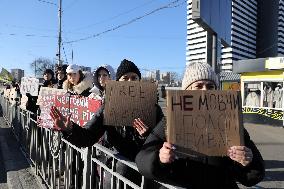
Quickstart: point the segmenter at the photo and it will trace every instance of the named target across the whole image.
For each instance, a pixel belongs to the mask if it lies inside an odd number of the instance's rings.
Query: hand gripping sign
[[[235,91],[168,91],[167,98],[167,140],[171,143],[175,144],[178,153],[183,154],[192,155],[223,156],[227,154],[227,149],[231,146],[236,146],[243,145],[243,129],[241,109],[241,100],[240,93]]]

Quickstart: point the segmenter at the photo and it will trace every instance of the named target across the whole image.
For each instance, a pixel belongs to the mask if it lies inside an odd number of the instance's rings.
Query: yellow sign
[[[229,90],[240,91],[240,83],[236,82],[222,82],[222,90]]]

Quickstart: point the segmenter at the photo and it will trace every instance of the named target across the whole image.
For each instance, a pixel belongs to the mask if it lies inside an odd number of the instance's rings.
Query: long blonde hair
[[[78,71],[80,76],[79,79],[78,83],[76,84],[77,85],[82,81],[84,80],[85,76],[82,71],[83,70],[80,70]],[[67,89],[73,91],[74,89],[73,88],[75,85],[73,84],[67,79]]]

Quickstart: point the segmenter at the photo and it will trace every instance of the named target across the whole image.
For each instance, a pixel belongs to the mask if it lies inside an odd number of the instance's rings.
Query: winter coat
[[[86,147],[91,146],[99,141],[99,140],[106,132],[106,139],[109,145],[108,148],[112,148],[115,151],[119,153],[130,160],[134,161],[136,155],[139,151],[146,139],[146,137],[141,137],[134,127],[128,126],[123,126],[119,127],[103,125],[103,113],[104,107],[101,107],[97,112],[95,116],[83,127],[79,127],[79,126],[73,123],[72,131],[68,134],[63,131],[63,137],[70,142],[75,145],[79,147]],[[157,104],[157,122],[159,122],[164,116],[160,107]],[[149,128],[149,133],[151,130]]]
[[[86,97],[87,97],[91,94],[90,90],[92,87],[92,78],[90,73],[84,73],[84,77],[82,81],[76,85],[73,86],[72,89],[68,89],[68,80],[65,80],[63,83],[63,89],[66,90],[73,95],[80,95]]]
[[[182,158],[175,159],[173,163],[167,164],[161,163],[159,159],[159,151],[162,147],[165,140],[166,142],[165,133],[165,126],[164,122],[160,122],[154,129],[147,139],[141,150],[136,157],[136,163],[140,173],[147,178],[157,180],[166,183],[181,187],[193,189],[198,188],[215,188],[222,189],[220,188],[229,189],[238,188],[236,181],[237,181],[246,186],[252,186],[261,181],[264,177],[264,163],[260,153],[253,142],[248,133],[244,128],[244,136],[245,146],[251,149],[253,153],[253,161],[247,166],[243,166],[227,157],[210,157]]]
[[[56,88],[59,89],[63,89],[63,84],[65,80],[66,82],[66,79],[62,79],[64,80],[57,80],[57,84]]]
[[[57,83],[58,82],[54,79],[50,79],[52,80],[44,80],[42,87],[48,87],[53,88]]]

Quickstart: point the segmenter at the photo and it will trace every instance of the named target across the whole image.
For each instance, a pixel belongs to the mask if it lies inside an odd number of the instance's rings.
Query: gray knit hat
[[[194,63],[190,63],[186,68],[182,82],[182,90],[185,90],[188,86],[197,81],[202,80],[210,80],[214,82],[217,88],[219,87],[219,82],[218,78],[216,74],[213,70],[209,64],[205,63],[196,62]]]

